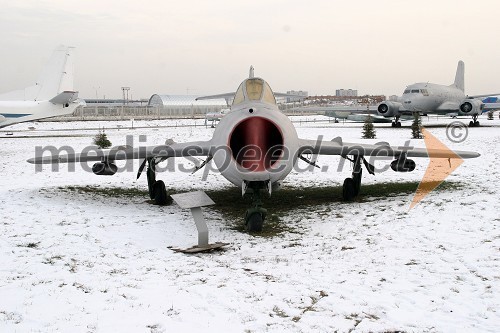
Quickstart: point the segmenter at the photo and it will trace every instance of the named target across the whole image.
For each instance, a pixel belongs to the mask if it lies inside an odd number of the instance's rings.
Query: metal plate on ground
[[[223,250],[225,246],[229,245],[229,243],[216,242],[216,243],[205,245],[207,246],[198,246],[198,245],[185,249],[171,248],[174,252],[178,252],[187,254],[191,254],[209,252],[219,250]]]
[[[205,192],[201,191],[193,191],[195,192],[190,192],[171,195],[172,199],[182,208],[190,208],[207,206],[215,204],[209,196]]]

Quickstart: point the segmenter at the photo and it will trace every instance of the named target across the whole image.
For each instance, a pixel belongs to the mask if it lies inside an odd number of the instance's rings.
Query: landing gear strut
[[[478,120],[477,122],[478,115],[474,115],[472,116],[473,120],[469,122],[469,127],[476,127],[480,126],[480,124]]]
[[[147,160],[148,164],[146,175],[147,173],[148,189],[150,198],[154,200],[156,205],[164,205],[169,203],[172,201],[171,197],[167,193],[166,188],[164,182],[160,180],[156,181],[156,163],[153,157]]]
[[[261,190],[265,188],[265,184],[262,182],[251,182],[247,185],[252,191],[252,207],[247,210],[245,216],[245,224],[247,231],[252,232],[258,232],[262,231],[263,223],[265,219],[267,214],[267,210],[262,207]]]
[[[391,126],[394,127],[401,127],[401,122],[399,122],[400,116],[398,115],[396,115],[394,121],[393,121]]]
[[[361,163],[364,157],[358,155],[353,157],[352,161],[353,163],[353,167],[352,178],[345,178],[343,185],[343,197],[344,201],[352,201],[355,197],[359,195],[361,183],[362,175],[362,167]]]

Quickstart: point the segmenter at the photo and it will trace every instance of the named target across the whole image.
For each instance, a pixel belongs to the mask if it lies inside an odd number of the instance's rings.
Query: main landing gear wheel
[[[351,178],[347,178],[344,180],[343,187],[343,197],[344,201],[352,201],[356,196],[356,186],[355,181]]]
[[[152,191],[154,195],[154,200],[156,205],[164,205],[168,203],[169,201],[169,197],[167,193],[165,185],[163,181],[159,180],[154,183]]]
[[[362,174],[362,164],[361,164],[364,160],[362,156],[353,156],[353,160],[349,160],[354,163],[353,164],[352,178],[345,178],[343,185],[343,190],[342,194],[344,201],[351,201],[359,195],[361,186]],[[370,172],[371,169],[368,169],[371,174],[373,171]],[[367,165],[369,163],[365,162]]]
[[[164,182],[160,180],[156,181],[156,164],[154,158],[147,159],[148,166],[146,174],[147,174],[148,189],[149,195],[156,205],[164,205],[168,204],[172,202],[172,198],[167,194],[166,188]]]
[[[480,125],[479,121],[477,121],[478,117],[478,115],[474,115],[472,116],[473,120],[469,122],[469,127],[479,127]]]
[[[352,177],[354,184],[355,196],[358,196],[360,192],[362,175],[362,170],[360,167],[359,172],[355,173],[353,171]]]
[[[397,115],[394,117],[394,121],[393,119],[391,126],[394,127],[401,127],[401,122],[399,121],[400,117],[401,116]]]

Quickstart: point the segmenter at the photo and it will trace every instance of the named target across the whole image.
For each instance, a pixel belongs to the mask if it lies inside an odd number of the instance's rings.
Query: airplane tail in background
[[[43,69],[35,85],[23,89],[10,92],[0,95],[0,100],[21,101],[42,101],[51,99],[65,91],[73,91],[73,75],[74,71],[73,66],[73,49],[74,48],[62,45],[55,49],[49,61]]]
[[[454,85],[461,90],[464,91],[464,63],[463,61],[459,61],[457,67],[456,74],[455,78]]]
[[[74,72],[73,55],[73,47],[61,46],[54,51],[50,60],[44,68],[35,85],[39,86],[39,90],[36,99],[39,100],[48,100],[64,91],[73,91],[73,76]]]

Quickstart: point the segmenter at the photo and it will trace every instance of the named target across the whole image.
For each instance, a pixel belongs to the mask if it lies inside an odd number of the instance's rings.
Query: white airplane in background
[[[205,127],[209,122],[213,123],[211,125],[211,127],[215,127],[215,122],[219,122],[224,115],[230,110],[228,109],[224,108],[217,112],[207,112],[205,116]]]
[[[393,171],[404,172],[413,171],[416,163],[408,157],[459,158],[472,158],[480,156],[477,152],[428,149],[408,147],[392,147],[385,143],[380,143],[375,145],[345,142],[339,137],[329,141],[303,139],[299,138],[291,120],[279,110],[276,102],[275,95],[265,80],[254,77],[252,67],[249,77],[242,82],[235,93],[230,93],[234,98],[229,112],[221,119],[210,140],[180,143],[170,143],[162,145],[136,148],[123,146],[104,151],[99,149],[86,153],[75,154],[66,150],[67,155],[60,155],[62,149],[46,147],[41,151],[37,151],[36,156],[27,162],[37,164],[73,163],[95,161],[91,171],[99,175],[112,175],[118,170],[114,160],[145,159],[139,168],[137,179],[148,163],[147,173],[149,196],[159,204],[167,203],[167,195],[164,182],[160,180],[156,181],[156,164],[172,157],[182,157],[205,156],[206,160],[193,170],[199,170],[212,160],[222,176],[242,190],[242,195],[248,193],[252,195],[252,207],[247,210],[245,217],[246,228],[250,231],[261,231],[267,210],[262,207],[261,190],[270,193],[280,188],[282,180],[291,172],[299,159],[316,166],[315,162],[305,157],[310,154],[339,155],[353,163],[352,177],[346,178],[343,184],[343,198],[350,201],[359,194],[361,183],[363,164],[369,173],[374,174],[375,167],[364,159],[368,156],[381,156],[395,160],[390,164]],[[51,152],[52,156],[43,156],[45,151]]]
[[[61,46],[55,49],[50,60],[44,68],[40,76],[34,85],[27,88],[6,93],[0,95],[0,128],[14,124],[73,113],[76,107],[83,103],[78,98],[78,92],[73,91],[73,47]]]
[[[430,83],[417,83],[407,86],[402,96],[398,97],[398,101],[384,101],[377,106],[377,114],[386,117],[394,117],[392,124],[393,127],[400,127],[399,117],[404,114],[418,113],[423,114],[441,114],[456,113],[459,115],[465,115],[472,116],[473,120],[469,122],[469,126],[480,126],[476,118],[484,112],[491,110],[495,110],[499,108],[499,103],[484,103],[479,98],[484,97],[500,95],[500,93],[470,96],[466,96],[464,92],[464,62],[459,60],[454,83],[448,86]]]

